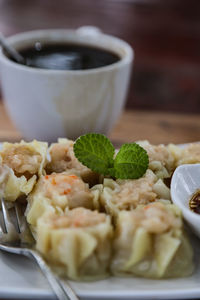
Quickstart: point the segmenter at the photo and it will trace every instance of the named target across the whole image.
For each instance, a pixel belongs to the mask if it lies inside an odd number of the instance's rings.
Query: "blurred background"
[[[135,60],[129,95],[128,94],[127,108],[143,110],[154,110],[180,112],[195,113],[200,112],[200,0],[70,0],[0,0],[0,29],[6,37],[18,32],[36,29],[51,28],[75,28],[85,25],[93,25],[99,27],[103,32],[114,35],[127,41],[135,49]]]

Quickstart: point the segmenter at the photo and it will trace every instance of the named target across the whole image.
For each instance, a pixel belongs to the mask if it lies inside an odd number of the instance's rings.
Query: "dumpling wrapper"
[[[79,162],[77,158],[75,157],[73,149],[74,141],[66,139],[67,138],[59,138],[57,143],[52,143],[49,149],[49,152],[51,159],[46,168],[48,174],[51,174],[53,172],[59,173],[64,172],[69,172],[72,174],[76,174],[76,175],[81,177],[84,181],[85,182],[90,184],[90,186],[91,186],[98,183],[99,181],[99,175],[88,168]]]
[[[5,200],[10,201],[14,201],[17,199],[21,196],[25,195],[27,196],[32,190],[36,182],[37,177],[34,175],[29,179],[28,179],[24,176],[17,177],[12,169],[5,165],[0,164],[0,197],[3,197]]]
[[[39,142],[35,140],[33,142],[27,143],[23,141],[14,144],[5,142],[2,147],[0,154],[0,194],[5,200],[10,201],[14,201],[18,198],[23,195],[28,195],[32,190],[36,182],[38,176],[42,174],[47,160],[46,156],[47,154],[47,143]]]
[[[169,202],[170,198],[170,192],[168,187],[164,184],[163,180],[157,178],[155,174],[150,170],[148,169],[144,176],[138,179],[132,180],[116,180],[105,178],[104,181],[102,191],[100,194],[100,201],[102,205],[105,209],[107,213],[116,216],[120,211],[125,210],[131,210],[135,209],[139,205],[144,204],[148,204],[157,200],[161,199],[167,203]]]
[[[22,140],[20,143],[10,143],[4,142],[0,153],[2,165],[6,165],[13,170],[16,176],[19,177],[23,175],[29,178],[35,175],[42,175],[44,172],[44,168],[47,162],[47,152],[48,144],[44,142],[41,142],[34,140],[28,143]]]
[[[74,280],[95,280],[107,277],[111,258],[111,249],[113,230],[110,219],[110,217],[96,211],[91,211],[84,208],[77,208],[67,212],[64,216],[59,216],[55,214],[45,214],[37,221],[36,249],[40,251],[56,271],[61,275]]]
[[[138,141],[137,143],[146,150],[149,158],[149,169],[150,169],[155,173],[157,177],[162,179],[166,178],[170,178],[175,168],[175,164],[174,157],[169,150],[168,147],[162,144],[158,145],[153,145],[149,143],[150,142],[143,140],[145,141]]]
[[[41,176],[35,187],[33,191],[28,198],[28,205],[26,213],[28,222],[33,226],[36,226],[37,219],[46,211],[56,212],[61,214],[65,212],[65,210],[72,209],[78,207],[83,207],[93,209],[97,209],[99,204],[99,192],[98,188],[89,189],[89,186],[79,177],[73,174],[63,173],[52,173],[51,175]]]
[[[191,143],[184,147],[180,147],[173,144],[169,144],[168,147],[168,148],[170,152],[174,158],[175,162],[175,166],[178,167],[179,165],[186,164],[193,164],[200,163],[200,144],[198,143]]]
[[[194,268],[193,259],[193,250],[184,232],[180,211],[175,205],[171,204],[166,205],[161,203],[152,203],[147,206],[138,207],[136,210],[130,212],[128,211],[121,211],[118,216],[114,244],[114,256],[112,262],[112,270],[113,274],[122,275],[124,274],[150,278],[168,278],[189,276],[192,272]]]

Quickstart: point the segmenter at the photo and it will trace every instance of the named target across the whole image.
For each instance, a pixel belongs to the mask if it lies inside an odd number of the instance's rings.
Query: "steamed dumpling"
[[[173,156],[175,161],[175,165],[176,167],[183,164],[191,164],[200,163],[200,144],[198,143],[192,143],[183,148],[179,147],[175,145],[171,144],[168,146],[169,150]]]
[[[118,180],[114,181],[113,179],[104,179],[103,190],[100,196],[100,200],[103,207],[105,207],[106,211],[111,214],[114,215],[118,214],[120,210],[131,210],[136,208],[140,204],[147,204],[155,201],[159,199],[167,200],[168,203],[170,199],[170,192],[168,187],[164,183],[161,179],[158,180],[155,174],[151,170],[147,170],[146,174],[141,178],[133,180]]]
[[[83,280],[93,280],[108,276],[108,272],[111,256],[111,246],[113,231],[109,216],[106,216],[105,214],[83,208],[76,208],[61,216],[53,214],[46,214],[38,220],[37,227],[37,242],[36,247],[60,274],[74,280],[82,279]]]
[[[20,196],[26,195],[27,196],[32,190],[36,182],[36,175],[34,175],[29,179],[28,179],[23,175],[19,177],[16,176],[13,170],[6,165],[2,165],[0,162],[0,197],[2,197],[6,200],[9,201],[13,201],[17,200]]]
[[[174,158],[170,151],[169,151],[168,147],[162,144],[158,145],[153,145],[151,144],[147,141],[138,141],[137,143],[146,150],[149,157],[149,168],[155,173],[157,177],[162,179],[165,178],[169,178],[172,174],[173,171],[175,167],[174,162]]]
[[[90,190],[88,185],[79,177],[73,174],[61,173],[52,173],[52,174],[41,177],[35,187],[34,191],[30,194],[28,198],[27,219],[30,224],[35,225],[38,218],[46,211],[59,211],[61,214],[66,209],[72,209],[78,207],[83,207],[93,209],[95,208],[96,198],[98,195],[95,190],[94,192]]]
[[[92,185],[96,183],[98,183],[99,175],[95,173],[80,163],[77,159],[74,154],[73,147],[74,143],[72,140],[64,139],[58,139],[58,143],[55,143],[50,146],[49,151],[49,152],[51,159],[50,163],[47,166],[47,173],[51,173],[54,172],[58,173],[68,171],[79,176],[86,182]]]
[[[180,210],[174,204],[165,205],[161,203],[152,203],[147,206],[138,207],[135,211],[123,211],[119,213],[117,220],[117,225],[114,243],[114,255],[112,263],[112,272],[115,274],[130,274],[138,276],[152,278],[175,277],[181,277],[190,275],[193,270],[193,252],[188,240],[184,233]]]
[[[47,143],[39,142],[35,140],[33,142],[27,143],[23,141],[19,143],[4,143],[1,151],[0,152],[0,193],[2,197],[9,201],[14,201],[18,198],[23,195],[28,195],[32,190],[36,182],[38,176],[42,174],[47,160],[46,158],[47,152]]]
[[[0,155],[2,160],[2,164],[7,166],[12,169],[17,177],[19,177],[23,175],[28,178],[28,179],[34,175],[40,175],[43,173],[44,167],[47,161],[47,147],[48,147],[47,143],[35,141],[28,143],[22,141],[19,143],[4,143],[1,152],[0,150]]]

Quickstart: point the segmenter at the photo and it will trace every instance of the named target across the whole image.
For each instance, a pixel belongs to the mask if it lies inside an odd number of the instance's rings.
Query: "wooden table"
[[[183,114],[159,112],[128,110],[123,112],[117,123],[109,135],[115,145],[118,146],[122,143],[127,142],[132,142],[138,140],[148,139],[151,143],[156,144],[162,143],[166,144],[171,142],[174,143],[181,143],[192,142],[200,140],[200,118],[199,114],[194,115],[192,114]],[[12,141],[10,142],[18,141],[22,138],[19,131],[16,130],[5,110],[3,103],[0,101],[0,141]]]

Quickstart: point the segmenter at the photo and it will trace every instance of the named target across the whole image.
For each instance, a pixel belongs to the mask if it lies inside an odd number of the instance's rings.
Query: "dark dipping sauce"
[[[50,44],[42,45],[41,43],[37,42],[34,47],[23,49],[18,52],[24,57],[26,61],[28,66],[36,68],[58,70],[84,70],[98,68],[110,65],[119,61],[120,57],[116,54],[103,49],[83,45],[71,44]]]
[[[189,206],[192,211],[198,214],[200,214],[200,190],[197,190],[192,196],[189,202]]]

